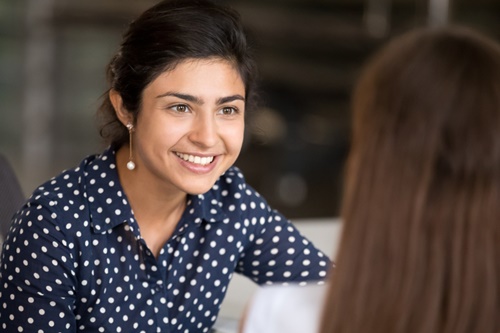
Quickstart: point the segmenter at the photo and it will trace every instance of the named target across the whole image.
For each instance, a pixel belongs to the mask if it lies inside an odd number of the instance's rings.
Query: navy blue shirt
[[[210,191],[202,195],[188,196],[187,207],[172,236],[163,247],[157,259],[141,237],[140,230],[119,180],[115,163],[115,152],[111,148],[100,155],[87,158],[75,169],[66,171],[38,188],[15,217],[3,248],[0,274],[0,330],[4,332],[145,332],[208,332],[214,323],[231,278],[234,272],[243,274],[259,284],[317,281],[323,280],[331,264],[328,258],[299,233],[290,222],[279,213],[271,209],[263,198],[246,183],[240,171],[233,166],[218,180]]]

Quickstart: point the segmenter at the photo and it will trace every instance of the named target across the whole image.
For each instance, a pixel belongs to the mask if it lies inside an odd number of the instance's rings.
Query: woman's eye
[[[188,109],[187,105],[179,104],[180,105],[175,105],[171,108],[175,111],[181,113],[187,112],[189,111],[189,107]]]
[[[237,110],[235,108],[231,107],[225,107],[221,109],[221,113],[224,115],[233,115],[237,113]]]

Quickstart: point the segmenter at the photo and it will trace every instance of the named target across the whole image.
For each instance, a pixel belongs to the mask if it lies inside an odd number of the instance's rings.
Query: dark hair
[[[251,107],[254,100],[256,68],[251,55],[239,14],[232,9],[207,0],[172,0],[160,2],[146,11],[131,23],[124,36],[119,50],[108,65],[107,72],[110,89],[114,89],[121,95],[124,106],[128,112],[132,113],[135,120],[140,109],[143,89],[163,72],[174,69],[177,64],[187,59],[221,58],[229,61],[235,65],[245,85],[247,108]],[[120,146],[128,140],[128,131],[119,121],[107,93],[98,113],[101,123],[100,134],[111,143]]]
[[[500,184],[500,46],[492,40],[464,28],[449,27],[440,29],[419,29],[396,39],[380,51],[364,70],[353,95],[353,141],[347,165],[342,211],[343,232],[323,316],[321,333],[357,333],[364,332],[389,333],[498,332],[500,328]]]

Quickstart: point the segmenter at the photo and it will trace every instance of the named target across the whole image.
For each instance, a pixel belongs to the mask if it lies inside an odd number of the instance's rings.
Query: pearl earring
[[[133,149],[132,144],[132,134],[134,127],[132,124],[133,123],[127,123],[127,125],[126,126],[129,132],[129,160],[126,165],[127,169],[132,171],[133,170],[134,170],[136,166],[133,160],[132,153]]]

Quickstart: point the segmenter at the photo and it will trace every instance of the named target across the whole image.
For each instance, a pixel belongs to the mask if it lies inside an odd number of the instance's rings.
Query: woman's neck
[[[149,248],[157,255],[166,241],[170,238],[186,207],[187,194],[181,191],[166,186],[149,176],[147,172],[137,170],[128,170],[126,166],[128,159],[128,146],[122,146],[116,153],[116,163],[120,181],[141,231],[141,236],[146,242]]]

